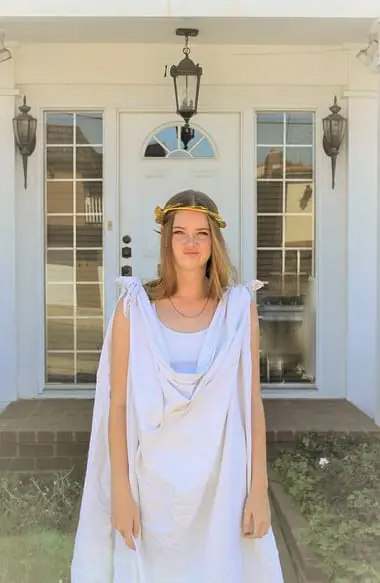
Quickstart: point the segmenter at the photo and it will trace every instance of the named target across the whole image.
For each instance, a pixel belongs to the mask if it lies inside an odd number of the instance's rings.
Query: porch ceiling
[[[155,43],[170,44],[174,42],[182,44],[184,39],[176,39],[175,28],[186,26],[200,28],[200,35],[193,44],[280,45],[332,45],[349,43],[366,43],[372,20],[368,18],[246,18],[155,18],[61,17],[57,18],[47,17],[26,18],[1,18],[0,28],[5,30],[7,40],[24,43],[35,42],[42,43]]]

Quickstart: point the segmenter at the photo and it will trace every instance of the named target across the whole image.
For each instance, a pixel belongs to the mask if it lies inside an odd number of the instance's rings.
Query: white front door
[[[131,238],[132,257],[128,259],[122,257],[120,251],[120,266],[131,265],[132,274],[145,280],[156,277],[159,260],[159,235],[154,231],[159,228],[154,221],[154,210],[157,205],[162,205],[174,194],[185,189],[201,190],[214,199],[228,225],[224,232],[233,264],[240,272],[240,207],[241,203],[240,182],[240,115],[236,113],[197,114],[195,122],[195,135],[188,145],[188,151],[184,150],[176,129],[182,125],[172,115],[123,113],[120,119],[120,219],[119,230],[120,250],[123,246],[122,237],[128,234]]]

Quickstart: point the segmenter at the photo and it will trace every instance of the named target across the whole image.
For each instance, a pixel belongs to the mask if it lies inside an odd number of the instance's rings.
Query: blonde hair
[[[169,199],[165,205],[164,209],[174,206],[178,209],[166,213],[161,228],[160,257],[160,263],[159,278],[148,282],[144,286],[152,302],[173,296],[177,290],[177,285],[172,248],[172,234],[174,218],[177,211],[184,207],[203,208],[209,210],[211,214],[205,213],[209,223],[211,238],[211,254],[206,266],[205,274],[209,281],[209,298],[219,300],[230,283],[236,280],[235,271],[231,263],[223,236],[219,224],[211,217],[219,214],[218,208],[212,199],[202,192],[191,190],[186,190],[178,193]]]

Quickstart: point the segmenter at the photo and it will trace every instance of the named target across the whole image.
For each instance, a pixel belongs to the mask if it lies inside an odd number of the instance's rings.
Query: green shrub
[[[361,442],[356,437],[329,435],[323,438],[319,435],[308,433],[299,438],[293,451],[280,453],[273,464],[289,494],[296,500],[308,523],[307,538],[321,557],[334,583],[380,583],[380,438],[372,438]]]

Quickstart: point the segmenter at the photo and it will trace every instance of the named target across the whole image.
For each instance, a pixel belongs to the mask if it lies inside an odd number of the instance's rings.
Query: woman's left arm
[[[256,304],[252,302],[250,310],[251,320],[251,348],[252,370],[251,393],[251,448],[252,452],[251,471],[251,483],[244,510],[243,527],[244,535],[255,538],[264,536],[269,530],[271,520],[268,493],[267,461],[266,446],[266,425],[260,385],[260,358],[259,354],[260,334]]]

